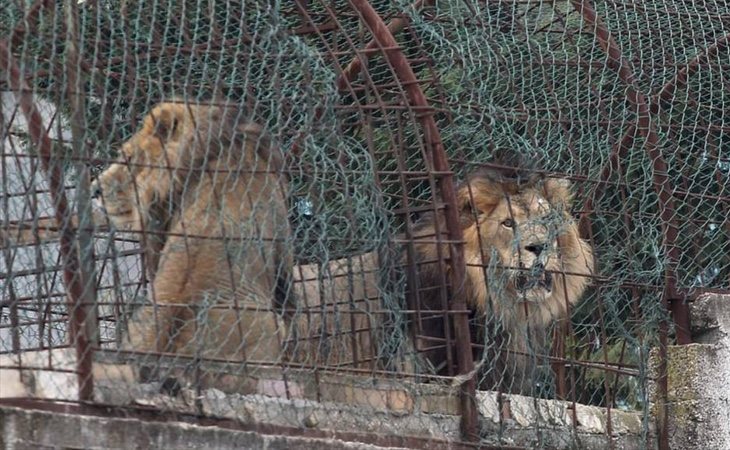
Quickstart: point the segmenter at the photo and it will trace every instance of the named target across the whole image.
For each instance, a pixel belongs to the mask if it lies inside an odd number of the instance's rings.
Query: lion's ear
[[[185,118],[189,113],[186,109],[186,105],[177,103],[160,103],[152,109],[145,119],[143,129],[149,134],[156,137],[163,143],[179,139],[182,129],[182,125]]]
[[[467,182],[463,183],[457,190],[457,207],[462,218],[474,220],[475,217],[481,214],[489,214],[497,205],[501,198],[498,190],[490,180],[477,174],[473,174],[468,178]]]
[[[457,192],[457,206],[460,217],[464,219],[473,221],[473,220],[479,213],[477,209],[476,205],[469,191],[468,186],[462,186]]]
[[[574,196],[572,190],[572,185],[570,181],[566,179],[549,178],[544,181],[543,186],[545,197],[549,203],[555,206],[561,205],[565,209],[570,209],[572,205]]]

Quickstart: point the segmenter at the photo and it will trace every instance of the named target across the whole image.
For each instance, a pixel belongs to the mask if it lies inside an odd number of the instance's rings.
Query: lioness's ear
[[[569,209],[571,208],[574,196],[572,190],[572,185],[569,180],[565,179],[547,178],[549,179],[544,180],[543,185],[544,194],[549,203],[555,206],[561,205],[565,209]]]
[[[182,129],[182,123],[188,113],[186,105],[178,103],[160,103],[151,110],[144,122],[143,130],[159,139],[163,143],[178,139]]]

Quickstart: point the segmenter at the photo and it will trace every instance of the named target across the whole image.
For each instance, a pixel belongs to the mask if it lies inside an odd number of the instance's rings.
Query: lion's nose
[[[532,243],[525,246],[525,250],[526,250],[531,253],[532,253],[536,256],[540,256],[540,255],[545,249],[546,245],[543,243]]]
[[[99,199],[101,196],[102,192],[100,187],[98,183],[94,182],[91,186],[91,190],[90,194],[93,199]]]

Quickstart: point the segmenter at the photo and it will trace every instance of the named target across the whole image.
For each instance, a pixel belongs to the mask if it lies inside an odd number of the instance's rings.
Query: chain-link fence
[[[559,427],[581,431],[576,404],[600,407],[608,419],[600,431],[608,444],[621,432],[611,419],[625,413],[639,417],[638,446],[653,441],[648,369],[650,349],[689,341],[687,304],[698,292],[730,290],[726,124],[727,6],[719,2],[613,2],[399,1],[193,2],[184,0],[50,2],[11,2],[0,13],[1,163],[0,370],[39,370],[48,375],[44,397],[179,411],[257,423],[431,436],[451,441],[480,439],[487,444],[559,445]]]

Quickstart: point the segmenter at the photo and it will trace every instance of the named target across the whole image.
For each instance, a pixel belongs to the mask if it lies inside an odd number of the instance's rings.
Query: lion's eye
[[[514,226],[514,221],[511,219],[504,219],[506,220],[502,221],[501,225],[507,228],[513,228]]]

